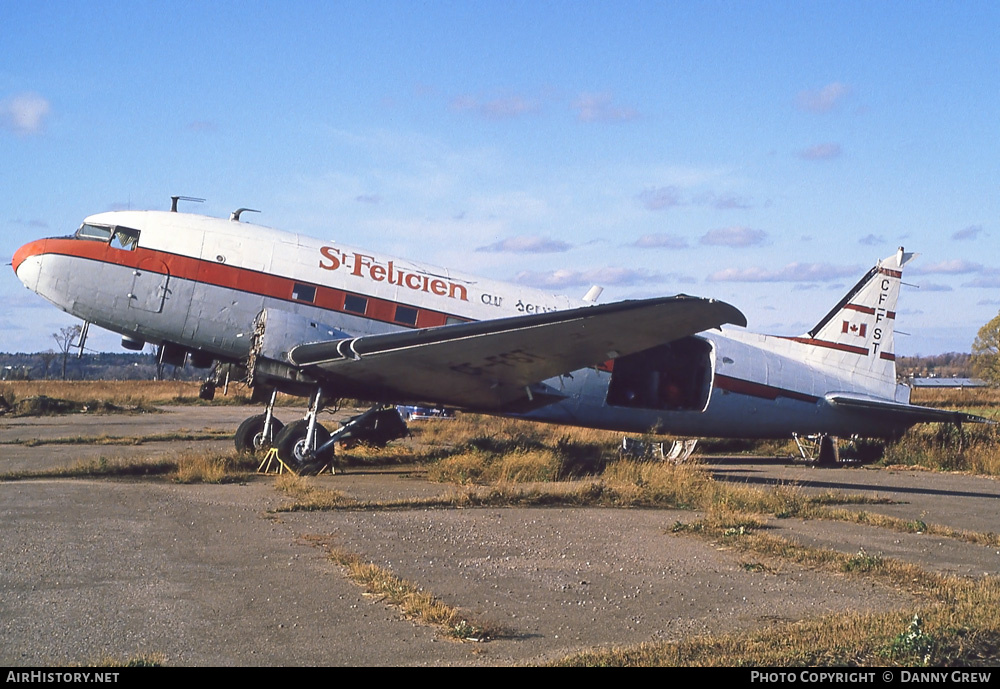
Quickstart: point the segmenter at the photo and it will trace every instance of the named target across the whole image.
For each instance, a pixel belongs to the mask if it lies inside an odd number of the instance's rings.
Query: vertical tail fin
[[[818,324],[807,333],[795,340],[816,346],[809,358],[874,379],[881,384],[895,384],[894,330],[897,301],[901,284],[902,268],[917,255],[905,252],[901,246],[896,253],[878,262]]]

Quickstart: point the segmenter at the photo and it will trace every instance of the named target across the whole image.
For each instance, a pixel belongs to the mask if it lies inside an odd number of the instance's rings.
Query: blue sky
[[[682,292],[727,300],[745,312],[752,330],[794,336],[814,325],[873,262],[902,246],[921,254],[904,276],[896,350],[901,355],[969,350],[978,328],[1000,311],[1000,126],[1000,4],[993,2],[67,2],[14,2],[0,4],[0,256],[8,264],[17,247],[33,238],[71,233],[88,214],[113,209],[167,209],[172,193],[203,197],[207,202],[186,209],[223,217],[240,205],[263,210],[253,221],[581,297],[592,283],[606,287],[602,301]],[[22,287],[9,267],[0,273],[0,351],[38,351],[56,346],[50,334],[74,321]],[[92,335],[90,345],[116,352],[116,336]]]

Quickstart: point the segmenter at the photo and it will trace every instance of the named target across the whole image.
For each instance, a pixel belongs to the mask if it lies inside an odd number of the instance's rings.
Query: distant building
[[[989,387],[989,384],[984,380],[976,378],[917,378],[915,377],[910,379],[910,383],[913,388],[965,389],[966,388],[980,388]]]

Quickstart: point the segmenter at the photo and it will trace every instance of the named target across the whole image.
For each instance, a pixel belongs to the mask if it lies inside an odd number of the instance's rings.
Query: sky
[[[89,214],[116,209],[168,209],[171,194],[205,198],[181,209],[225,218],[237,206],[261,210],[244,220],[581,298],[593,283],[605,287],[601,301],[683,293],[726,300],[746,313],[750,331],[800,335],[821,319],[874,262],[903,247],[921,254],[906,270],[897,314],[896,355],[968,352],[979,328],[1000,312],[1000,4],[993,2],[770,1],[532,2],[377,2],[113,2],[5,0],[0,8],[0,260],[9,265],[17,247],[35,238],[71,234]],[[0,271],[0,352],[56,349],[53,333],[75,321],[23,287],[8,265]],[[117,335],[91,332],[89,347],[120,352]]]

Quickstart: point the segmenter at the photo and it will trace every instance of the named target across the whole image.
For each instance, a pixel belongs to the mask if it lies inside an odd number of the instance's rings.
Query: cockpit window
[[[119,226],[111,227],[85,223],[77,230],[76,237],[82,239],[109,242],[111,247],[119,249],[131,251],[137,248],[140,231],[133,229]]]
[[[86,223],[81,226],[77,232],[77,237],[83,239],[89,239],[103,241],[108,241],[112,235],[112,228],[110,227],[87,224]]]
[[[139,235],[138,231],[133,229],[121,227],[116,227],[111,242],[111,247],[127,250],[133,250],[137,247]]]

